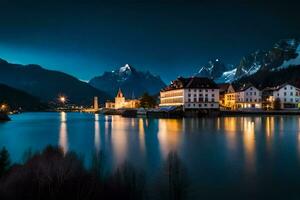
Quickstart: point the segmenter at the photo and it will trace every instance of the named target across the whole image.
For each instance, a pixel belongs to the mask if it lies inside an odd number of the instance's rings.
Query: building
[[[262,107],[262,92],[254,86],[252,84],[248,84],[234,90],[232,86],[232,90],[225,94],[225,107],[226,107],[233,110],[246,109],[261,109]]]
[[[266,102],[269,102],[268,106],[272,108],[274,108],[276,103],[275,102],[277,101],[279,105],[280,109],[298,109],[300,106],[300,89],[291,84],[286,83],[279,86],[272,88],[266,88],[264,91],[264,98]]]
[[[94,103],[93,108],[96,110],[100,109],[99,108],[98,102],[98,98],[96,95],[94,98]]]
[[[116,97],[115,98],[115,102],[106,102],[106,106],[105,107],[110,109],[114,109],[131,108],[138,108],[140,104],[140,101],[136,99],[126,100],[120,88],[119,90]]]
[[[232,84],[228,83],[223,83],[225,84],[218,84],[219,90],[219,101],[220,107],[226,107],[225,104],[225,96],[226,94],[234,92],[234,88],[233,88]]]
[[[181,106],[185,109],[219,109],[219,89],[216,83],[212,80],[208,78],[196,77],[186,78],[180,77],[173,81],[172,81],[170,85],[163,89],[160,93],[160,107],[169,106]]]

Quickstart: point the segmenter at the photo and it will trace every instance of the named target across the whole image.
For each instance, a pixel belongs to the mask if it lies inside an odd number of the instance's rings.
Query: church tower
[[[121,90],[121,88],[119,88],[117,95],[115,98],[115,107],[116,109],[124,107],[125,102],[125,98]]]
[[[98,102],[98,98],[96,95],[94,98],[94,107],[93,105],[94,109],[94,110],[98,110],[99,108]]]

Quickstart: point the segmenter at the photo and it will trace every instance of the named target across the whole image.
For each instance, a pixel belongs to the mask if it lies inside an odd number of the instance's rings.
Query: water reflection
[[[67,154],[68,148],[68,143],[67,126],[67,114],[65,112],[61,112],[60,115],[60,124],[59,141],[59,145],[62,149],[65,155],[66,152]]]
[[[227,117],[225,118],[224,119],[224,124],[225,136],[227,141],[227,145],[230,150],[235,150],[235,149],[237,145],[237,140],[236,136],[237,132],[237,123],[238,123],[236,118],[232,117]]]
[[[183,123],[182,119],[159,119],[158,122],[158,138],[160,146],[161,152],[165,157],[170,151],[173,151],[178,150],[179,146],[181,142],[181,136],[183,128]]]
[[[141,151],[144,152],[145,150],[145,133],[144,120],[143,118],[139,118],[138,122],[139,134],[138,133],[139,138],[139,142]]]
[[[245,166],[247,171],[254,171],[255,169],[255,122],[248,118],[244,118],[243,128],[244,132],[243,137],[244,148],[245,156]]]
[[[129,125],[133,122],[129,123],[128,123],[127,119],[123,118],[119,116],[112,116],[111,125],[111,135],[112,147],[115,161],[118,165],[124,162],[126,158],[128,145],[128,140],[127,142],[129,132],[128,131],[127,133]]]
[[[95,128],[94,139],[94,143],[96,152],[99,152],[100,150],[100,129],[99,125],[100,127],[99,122],[99,114],[95,114]]]

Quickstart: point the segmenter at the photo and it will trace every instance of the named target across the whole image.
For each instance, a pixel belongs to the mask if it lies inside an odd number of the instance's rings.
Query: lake
[[[148,177],[155,177],[162,166],[169,152],[174,150],[178,153],[188,172],[190,181],[189,193],[191,198],[218,199],[223,198],[250,199],[254,198],[300,199],[300,116],[268,116],[201,118],[169,119],[125,118],[118,116],[107,116],[83,113],[25,113],[11,116],[12,121],[0,124],[0,147],[5,146],[9,151],[13,162],[21,162],[24,152],[30,148],[34,151],[40,150],[49,144],[61,146],[65,152],[74,151],[83,156],[88,164],[93,152],[103,150],[106,156],[107,169],[114,169],[121,164],[127,161],[137,168],[144,170]]]

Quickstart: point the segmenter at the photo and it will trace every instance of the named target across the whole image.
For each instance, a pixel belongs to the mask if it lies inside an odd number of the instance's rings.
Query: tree
[[[281,102],[279,98],[276,98],[274,102],[274,110],[280,110],[281,108]]]
[[[10,160],[9,156],[10,157],[8,152],[4,146],[0,152],[0,177],[1,177],[9,170],[10,166]]]
[[[148,93],[144,93],[141,98],[140,101],[140,106],[144,108],[154,108],[156,105],[156,100],[152,95],[151,97]]]
[[[159,187],[160,199],[179,200],[186,199],[187,197],[189,183],[188,176],[186,169],[176,152],[170,152],[165,163],[163,174],[160,177],[160,182]]]

